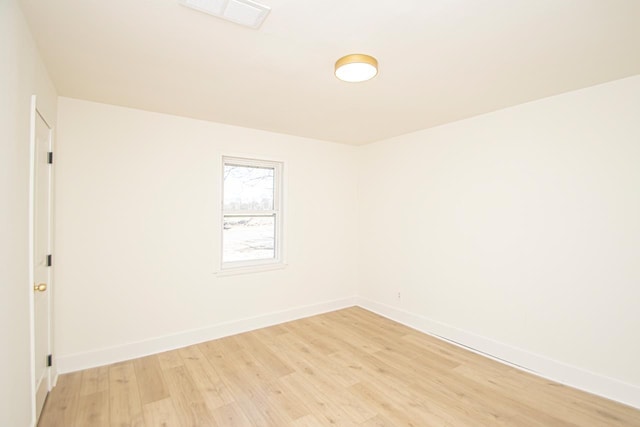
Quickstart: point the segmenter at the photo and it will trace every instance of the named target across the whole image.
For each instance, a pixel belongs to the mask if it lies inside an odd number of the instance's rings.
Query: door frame
[[[34,299],[35,295],[33,291],[35,262],[34,256],[35,242],[35,228],[34,224],[35,214],[35,204],[36,156],[36,120],[39,115],[49,129],[49,151],[53,151],[54,140],[53,135],[53,127],[38,107],[36,95],[32,95],[30,111],[30,133],[29,150],[30,154],[29,169],[29,209],[28,214],[29,218],[28,245],[28,278],[27,289],[29,293],[30,335],[30,378],[32,425],[35,426],[37,422],[36,408],[37,379],[35,369],[35,325],[34,318],[35,312]],[[52,312],[53,308],[52,299],[53,280],[52,267],[47,270],[48,290],[49,294],[47,299],[48,311],[47,322],[48,354],[52,354],[53,341],[52,332]],[[49,221],[48,234],[49,254],[53,251],[53,163],[49,169],[49,195],[48,199]],[[55,384],[54,365],[48,368],[46,378],[48,392]]]

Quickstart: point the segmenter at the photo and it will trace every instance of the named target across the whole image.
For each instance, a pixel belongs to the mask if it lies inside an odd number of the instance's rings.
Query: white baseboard
[[[316,304],[218,324],[203,328],[137,342],[97,350],[58,357],[54,384],[60,374],[106,365],[175,349],[215,339],[344,308],[356,305],[427,334],[431,335],[504,363],[548,379],[640,409],[640,387],[594,373],[560,362],[429,319],[421,315],[409,312],[360,297],[352,297]]]
[[[358,296],[356,302],[358,306],[427,334],[431,335],[517,368],[554,381],[640,409],[640,387],[611,378],[597,374],[536,354],[432,320],[420,315],[402,310],[388,305],[378,303]]]
[[[52,377],[53,379],[51,383],[51,388],[55,387],[57,384],[58,379],[60,374],[56,367],[52,373]]]
[[[355,306],[355,297],[351,297],[317,304],[309,305],[272,313],[218,324],[207,327],[155,338],[92,351],[68,355],[57,356],[57,375],[105,365],[176,349],[203,342],[249,331],[315,315],[344,308]]]

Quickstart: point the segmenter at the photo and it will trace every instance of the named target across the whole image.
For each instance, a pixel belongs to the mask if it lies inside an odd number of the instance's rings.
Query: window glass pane
[[[232,164],[224,164],[224,210],[274,210],[274,169],[270,168],[230,165]]]
[[[225,216],[223,230],[223,262],[227,262],[271,259],[275,258],[275,216]]]

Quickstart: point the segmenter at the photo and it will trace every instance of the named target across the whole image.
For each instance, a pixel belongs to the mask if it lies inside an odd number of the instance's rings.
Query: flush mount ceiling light
[[[263,22],[270,11],[270,8],[261,4],[248,0],[181,0],[181,4],[190,8],[242,25],[257,29]]]
[[[335,74],[338,79],[348,82],[363,82],[371,79],[377,75],[378,69],[378,62],[374,57],[363,54],[350,54],[339,59],[335,64]]]

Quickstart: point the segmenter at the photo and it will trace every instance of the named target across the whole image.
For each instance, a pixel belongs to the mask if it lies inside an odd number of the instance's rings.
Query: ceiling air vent
[[[242,25],[258,29],[270,11],[269,7],[257,3],[249,0],[182,0],[181,2],[184,6]]]

